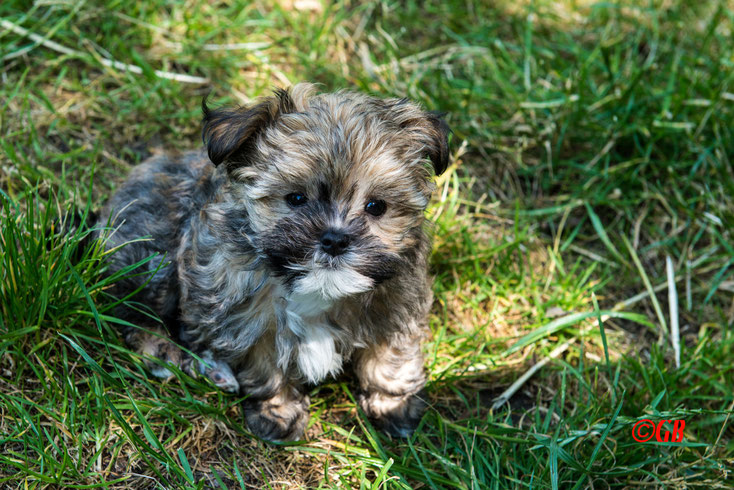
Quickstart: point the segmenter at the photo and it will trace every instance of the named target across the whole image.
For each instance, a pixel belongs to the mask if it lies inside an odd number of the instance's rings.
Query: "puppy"
[[[430,177],[447,169],[449,128],[441,118],[404,99],[381,99],[350,92],[317,94],[311,84],[298,84],[289,91],[280,90],[249,107],[210,109],[203,103],[203,138],[209,156],[194,151],[176,157],[156,156],[138,166],[107,204],[99,224],[107,250],[116,249],[110,267],[113,272],[153,257],[140,266],[145,273],[127,277],[118,283],[113,294],[144,304],[162,318],[165,329],[141,308],[127,306],[116,314],[137,327],[122,327],[126,342],[139,352],[163,360],[147,362],[155,376],[169,377],[165,363],[172,363],[189,372],[202,372],[221,388],[246,394],[244,410],[250,430],[263,439],[279,441],[301,438],[308,419],[309,400],[303,388],[337,374],[350,359],[362,389],[358,400],[365,413],[383,430],[397,436],[409,436],[419,421],[426,403],[419,397],[426,380],[419,341],[427,331],[427,318],[432,301],[431,282],[426,268],[431,244],[424,230],[424,215],[433,188]],[[172,340],[196,356],[183,353]]]

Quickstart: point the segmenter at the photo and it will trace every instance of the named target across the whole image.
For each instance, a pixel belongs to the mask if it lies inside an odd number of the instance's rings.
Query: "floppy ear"
[[[429,139],[433,142],[427,146],[429,156],[433,164],[434,170],[436,175],[440,175],[448,168],[449,154],[448,137],[450,132],[450,128],[444,119],[445,113],[433,112],[427,112],[427,118],[432,127],[428,135]]]
[[[206,103],[206,97],[202,100],[203,120],[202,137],[210,159],[216,166],[226,161],[228,165],[235,164],[242,165],[247,164],[248,151],[254,142],[257,134],[275,122],[280,114],[293,111],[294,105],[287,90],[277,89],[274,95],[263,99],[255,105],[232,108],[222,108],[211,110]]]
[[[450,129],[443,118],[443,113],[425,111],[415,104],[405,99],[393,100],[388,103],[388,113],[390,118],[397,123],[401,130],[405,132],[412,144],[419,145],[424,157],[430,158],[436,175],[440,175],[447,169],[449,157],[448,140]]]

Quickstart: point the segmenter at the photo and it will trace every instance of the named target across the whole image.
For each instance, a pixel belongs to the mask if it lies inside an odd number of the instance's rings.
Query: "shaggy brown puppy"
[[[139,309],[129,308],[117,313],[140,327],[122,330],[128,343],[141,352],[207,375],[217,386],[246,394],[246,417],[251,431],[268,440],[289,440],[301,437],[308,418],[309,401],[302,387],[338,373],[350,358],[361,386],[360,404],[369,417],[390,434],[408,436],[420,420],[425,404],[418,395],[425,383],[420,341],[427,329],[427,315],[433,298],[426,266],[431,244],[424,230],[424,213],[432,192],[431,175],[443,172],[448,164],[447,127],[441,118],[404,99],[383,100],[350,92],[316,94],[313,85],[301,84],[247,107],[211,110],[204,105],[204,137],[209,159],[199,152],[155,157],[137,167],[106,206],[100,228],[111,222],[114,231],[103,234],[108,250],[131,241],[112,255],[114,271],[157,253],[144,267],[151,273],[128,278],[118,284],[115,294],[121,297],[142,288],[134,299],[154,309],[169,329],[167,333]],[[160,363],[148,362],[155,376],[171,375]],[[203,363],[184,354],[169,338],[189,348]]]

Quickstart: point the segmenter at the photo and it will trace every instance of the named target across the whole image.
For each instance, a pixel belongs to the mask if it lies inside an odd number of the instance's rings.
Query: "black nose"
[[[340,231],[335,230],[327,230],[323,232],[320,238],[321,246],[322,250],[332,256],[337,256],[345,252],[350,242],[350,236]]]

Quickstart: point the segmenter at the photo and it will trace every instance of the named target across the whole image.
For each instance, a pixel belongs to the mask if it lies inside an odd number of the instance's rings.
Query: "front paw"
[[[423,391],[416,394],[398,396],[394,396],[376,392],[359,394],[359,404],[373,423],[379,428],[392,436],[406,438],[412,434],[420,421],[427,406],[426,402],[422,399]]]
[[[302,438],[309,418],[308,410],[310,401],[308,396],[292,393],[288,396],[278,395],[266,400],[245,400],[245,415],[249,429],[260,438],[274,442],[294,441]]]
[[[199,373],[204,375],[210,379],[215,385],[224,391],[236,394],[239,390],[239,384],[232,370],[228,364],[222,360],[216,359],[210,351],[207,351],[202,354],[201,358],[203,362],[199,362],[198,369]]]

